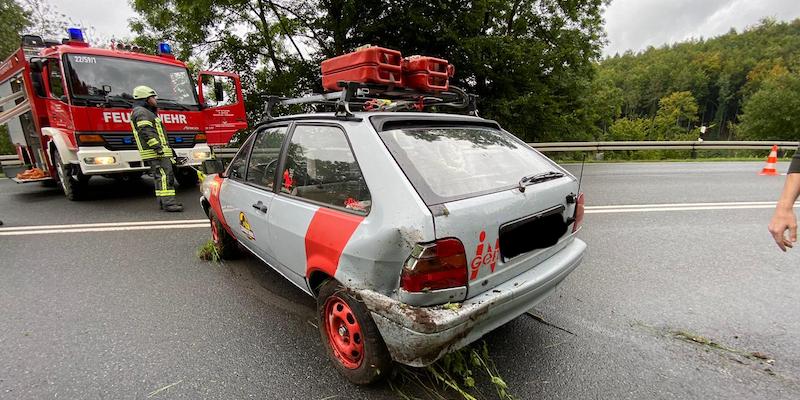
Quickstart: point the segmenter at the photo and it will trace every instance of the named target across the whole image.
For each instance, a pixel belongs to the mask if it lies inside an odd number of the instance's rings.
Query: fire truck
[[[135,103],[131,94],[135,86],[146,85],[158,92],[159,116],[165,128],[170,145],[185,167],[177,168],[176,175],[179,185],[196,184],[197,176],[189,167],[200,165],[205,160],[213,157],[212,146],[226,144],[235,133],[247,127],[241,84],[238,75],[224,72],[200,71],[194,81],[184,62],[176,59],[169,43],[160,43],[156,54],[146,54],[140,47],[114,43],[109,48],[93,48],[85,41],[81,30],[70,28],[69,37],[58,42],[31,35],[23,36],[21,48],[0,64],[0,126],[5,124],[22,166],[4,167],[4,174],[18,183],[38,182],[58,183],[69,200],[79,200],[86,191],[86,186],[90,178],[97,175],[125,180],[142,175],[149,168],[141,161],[131,129],[130,114]]]

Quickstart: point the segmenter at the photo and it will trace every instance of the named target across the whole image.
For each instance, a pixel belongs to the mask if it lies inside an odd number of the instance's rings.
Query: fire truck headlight
[[[103,157],[88,157],[84,158],[84,160],[87,164],[100,165],[111,165],[116,163],[116,161],[115,157],[109,156],[105,156]]]
[[[196,159],[200,159],[200,160],[209,158],[210,156],[209,152],[203,151],[197,151],[193,152],[193,158]]]

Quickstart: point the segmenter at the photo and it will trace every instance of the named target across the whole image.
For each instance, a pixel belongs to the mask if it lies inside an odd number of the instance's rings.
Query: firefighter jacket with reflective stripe
[[[137,106],[132,110],[130,121],[135,141],[142,160],[148,160],[160,157],[174,157],[174,153],[170,147],[165,130],[161,121],[156,114],[146,108],[141,106]]]

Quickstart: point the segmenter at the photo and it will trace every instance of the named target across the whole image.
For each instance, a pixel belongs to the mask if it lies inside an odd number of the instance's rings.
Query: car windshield
[[[109,97],[114,98],[132,100],[132,92],[134,87],[144,85],[153,88],[158,94],[160,108],[170,108],[170,102],[176,108],[187,108],[182,106],[198,106],[195,90],[187,70],[181,67],[157,63],[113,57],[75,54],[67,54],[67,66],[71,93],[75,99],[105,98],[103,86],[110,87]]]
[[[556,165],[512,135],[501,130],[473,127],[460,127],[456,128],[427,128],[390,130],[379,133],[382,139],[424,200],[429,205],[438,204],[459,199],[466,198],[518,186],[523,177],[551,171],[561,171]]]

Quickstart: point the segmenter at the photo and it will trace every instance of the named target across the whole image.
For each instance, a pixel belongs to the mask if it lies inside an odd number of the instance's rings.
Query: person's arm
[[[140,137],[143,147],[154,150],[158,155],[163,154],[163,150],[155,127],[156,122],[154,118],[148,118],[146,116],[139,113],[135,113],[132,118]]]
[[[797,221],[796,216],[793,210],[794,204],[800,194],[800,150],[798,150],[792,160],[784,187],[771,221],[769,225],[769,230],[778,246],[781,250],[785,252],[787,248],[792,248],[797,239]],[[787,238],[785,234],[788,229],[789,237]]]

